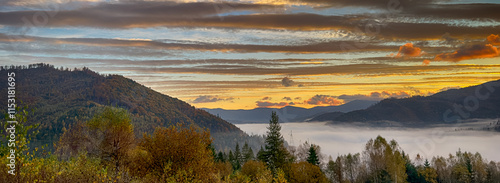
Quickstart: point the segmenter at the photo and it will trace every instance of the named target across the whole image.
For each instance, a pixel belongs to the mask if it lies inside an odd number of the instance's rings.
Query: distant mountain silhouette
[[[318,115],[330,112],[348,112],[356,110],[364,109],[378,102],[376,101],[356,100],[345,104],[337,106],[314,107],[309,109],[291,106],[287,106],[279,109],[269,108],[259,108],[248,110],[228,110],[217,108],[219,109],[210,109],[202,108],[212,114],[220,117],[230,122],[235,124],[242,123],[269,123],[269,117],[272,111],[276,111],[279,116],[280,122],[302,122],[314,117]]]
[[[418,96],[401,99],[386,99],[366,109],[354,111],[339,115],[337,113],[327,114],[311,119],[311,121],[333,121],[333,123],[346,122],[378,122],[387,121],[400,122],[407,125],[419,125],[449,122],[456,122],[460,120],[478,118],[497,118],[500,114],[500,80],[496,80],[479,85],[458,89],[453,89],[441,92],[428,97]],[[326,118],[325,116],[329,115],[332,117]]]
[[[227,138],[231,134],[231,140],[230,144],[225,144],[224,139],[214,139],[221,146],[235,147],[235,138],[245,138],[247,135],[234,125],[203,110],[198,109],[181,100],[159,93],[132,80],[119,75],[101,75],[86,68],[77,70],[57,69],[51,65],[43,64],[36,64],[28,66],[17,66],[12,69],[0,68],[0,92],[7,94],[7,71],[16,73],[16,90],[17,98],[34,110],[34,115],[28,119],[30,124],[36,123],[40,124],[40,133],[34,140],[39,143],[52,145],[52,143],[57,141],[65,128],[69,128],[75,121],[84,121],[91,118],[96,109],[106,106],[112,106],[125,108],[130,112],[136,135],[142,137],[143,132],[152,133],[156,127],[162,126],[166,127],[177,124],[192,125],[209,130],[214,137],[223,136]],[[6,111],[7,100],[0,100],[0,111]]]

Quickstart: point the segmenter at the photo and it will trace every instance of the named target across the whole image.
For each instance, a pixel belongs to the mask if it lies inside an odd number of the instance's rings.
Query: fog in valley
[[[339,155],[362,152],[367,141],[380,135],[389,141],[392,139],[396,140],[402,149],[413,158],[418,154],[430,160],[433,156],[442,156],[447,157],[450,153],[454,155],[459,150],[471,152],[479,152],[482,156],[488,160],[500,161],[500,144],[500,132],[479,130],[491,123],[496,123],[496,120],[482,120],[484,121],[472,123],[450,124],[425,128],[403,128],[399,127],[385,128],[375,128],[335,125],[328,125],[324,122],[298,123],[281,123],[282,128],[281,132],[286,141],[291,145],[297,146],[307,141],[321,146],[321,152],[326,155],[330,155],[335,158]],[[266,133],[268,124],[237,124],[237,126],[248,134],[255,134],[262,135]]]

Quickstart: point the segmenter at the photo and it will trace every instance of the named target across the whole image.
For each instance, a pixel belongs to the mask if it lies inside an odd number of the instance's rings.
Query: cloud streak
[[[284,102],[277,102],[275,103],[267,101],[256,101],[256,106],[259,108],[279,108],[284,107],[289,105],[293,105],[293,104],[291,101],[290,103]]]
[[[132,40],[98,38],[49,38],[29,36],[16,37],[11,35],[0,34],[0,41],[7,42],[38,42],[55,45],[77,45],[89,47],[120,48],[126,49],[137,48],[152,50],[167,50],[202,51],[225,52],[248,53],[264,52],[275,53],[337,53],[353,51],[353,52],[390,50],[396,48],[393,46],[388,46],[380,45],[375,41],[362,42],[354,41],[333,41],[314,43],[303,45],[266,45],[246,44],[202,43],[169,43],[158,41]],[[344,45],[358,45],[362,44],[365,46],[355,49],[345,49]]]
[[[288,75],[292,76],[333,75],[382,76],[397,73],[398,75],[405,74],[411,75],[417,73],[455,70],[463,70],[475,68],[498,68],[500,65],[446,65],[424,66],[401,66],[386,64],[352,64],[350,65],[327,66],[315,67],[303,67],[281,68],[268,68],[252,66],[219,68],[208,68],[203,66],[195,67],[167,68],[147,68],[129,67],[109,68],[110,71],[131,71],[145,73],[162,73],[207,74],[230,75]]]
[[[258,4],[227,2],[198,2],[190,3],[137,1],[114,3],[100,3],[94,6],[86,6],[82,8],[55,12],[47,12],[47,14],[58,14],[48,20],[46,26],[53,27],[90,27],[112,29],[125,29],[138,28],[161,27],[202,28],[207,27],[229,29],[269,29],[302,30],[308,31],[313,30],[344,30],[356,33],[367,28],[379,27],[384,28],[375,36],[385,38],[428,39],[438,39],[447,32],[454,36],[471,36],[478,37],[485,34],[490,34],[500,28],[497,23],[489,26],[475,26],[456,24],[452,25],[448,24],[450,18],[456,19],[471,18],[467,21],[474,22],[475,18],[500,20],[500,16],[495,13],[500,8],[499,4],[465,4],[443,5],[431,4],[435,1],[416,1],[404,0],[399,3],[404,11],[397,15],[402,19],[389,22],[376,23],[377,15],[358,14],[346,16],[325,15],[310,13],[285,13],[286,6],[262,3]],[[315,0],[303,2],[329,4],[333,7],[350,7],[348,6],[387,8],[389,2],[364,0],[358,1],[336,1]],[[10,11],[8,12],[0,12],[0,24],[19,27],[26,25],[21,19],[32,16],[38,11]],[[437,17],[436,22],[430,23],[423,21],[427,16]],[[402,22],[409,17],[417,17],[417,22]],[[468,13],[463,13],[465,9]]]
[[[346,94],[338,96],[337,98],[342,100],[346,102],[348,102],[356,100],[365,100],[378,101],[387,98],[406,98],[411,96],[412,95],[405,91],[391,92],[387,91],[384,91],[380,92],[371,92],[370,94],[366,95],[360,94],[348,95]]]
[[[231,101],[235,99],[231,97],[229,98],[221,98],[217,96],[206,95],[202,95],[193,100],[192,103],[211,103],[221,101]]]
[[[474,44],[466,45],[462,46],[455,51],[450,53],[442,53],[438,54],[434,57],[433,61],[445,61],[458,62],[464,60],[476,59],[485,58],[492,58],[500,56],[500,51],[499,53],[498,47],[495,47],[496,44],[500,43],[500,39],[498,35],[491,34],[486,40],[491,44]],[[427,59],[423,61],[423,65],[429,65],[431,61]]]
[[[463,60],[473,59],[484,58],[490,58],[497,57],[499,56],[499,52],[497,47],[495,47],[490,44],[485,44],[487,45],[477,45],[465,46],[460,48],[454,52],[452,53],[442,53],[437,55],[434,59],[436,61],[450,61],[457,62]]]

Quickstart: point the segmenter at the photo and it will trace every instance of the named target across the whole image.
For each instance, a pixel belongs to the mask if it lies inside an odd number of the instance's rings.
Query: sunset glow
[[[164,94],[181,99],[199,108],[250,109],[261,107],[275,107],[294,106],[308,108],[319,106],[339,105],[355,100],[379,100],[392,97],[401,98],[419,95],[425,96],[449,89],[471,86],[500,78],[500,17],[498,1],[436,0],[411,1],[367,0],[354,1],[346,0],[307,0],[287,1],[283,0],[217,1],[109,1],[99,0],[63,1],[7,0],[0,3],[0,65],[24,65],[42,62],[68,68],[80,68],[85,66],[102,74],[120,74]]]

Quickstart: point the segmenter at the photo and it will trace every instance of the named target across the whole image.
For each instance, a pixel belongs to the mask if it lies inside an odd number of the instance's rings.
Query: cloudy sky
[[[406,97],[416,95],[429,95],[443,90],[473,85],[500,78],[500,60],[499,56],[500,36],[500,2],[493,0],[242,0],[187,0],[183,1],[115,0],[5,0],[0,3],[0,64],[5,65],[17,65],[43,62],[70,68],[85,66],[102,74],[121,74],[165,94],[182,99],[198,107],[234,109],[250,109],[258,107],[280,107],[291,105],[308,108],[317,106],[338,105],[357,99],[376,100],[391,97]]]

